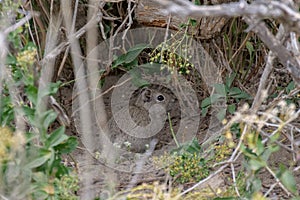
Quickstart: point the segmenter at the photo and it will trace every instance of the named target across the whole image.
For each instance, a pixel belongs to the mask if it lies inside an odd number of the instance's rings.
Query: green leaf
[[[187,153],[193,154],[196,153],[196,154],[200,153],[201,149],[201,147],[197,139],[193,139],[192,142],[188,142],[175,149],[174,148],[171,152],[171,154],[179,154],[183,155]]]
[[[134,60],[136,59],[143,49],[139,49],[131,51],[130,51],[124,55],[124,63],[130,63]]]
[[[23,110],[25,115],[28,119],[31,124],[34,124],[35,120],[35,109],[31,108],[26,105],[23,107]]]
[[[189,19],[189,24],[194,27],[197,25],[197,21],[194,19]]]
[[[248,41],[246,43],[246,48],[247,48],[250,55],[251,58],[252,56],[253,51],[254,53],[254,48],[252,43]]]
[[[35,134],[30,132],[26,132],[25,134],[26,138],[26,142],[28,143],[37,138],[38,136]]]
[[[284,186],[291,192],[296,195],[297,194],[298,194],[297,190],[296,183],[295,179],[292,173],[293,172],[291,172],[287,169],[286,168],[284,165],[280,165],[279,170],[279,172],[277,174],[278,177],[281,181]]]
[[[197,154],[200,153],[201,149],[201,147],[197,139],[193,139],[192,142],[190,142],[184,145],[185,150],[190,153],[192,154],[197,153]]]
[[[149,47],[149,44],[141,43],[139,44],[138,44],[132,47],[127,51],[130,52],[138,50],[141,51]]]
[[[69,138],[56,146],[55,147],[55,151],[56,149],[59,153],[63,154],[70,153],[77,147],[78,143],[77,138],[75,137],[69,137]]]
[[[118,59],[114,60],[114,63],[113,61],[112,65],[111,69],[115,69],[116,68],[120,65],[124,64],[126,59],[126,55],[128,54],[123,54],[120,56],[116,58]]]
[[[228,94],[228,96],[231,96],[232,98],[243,99],[251,99],[251,96],[245,92],[236,87],[232,87],[234,88],[231,88]]]
[[[268,148],[266,148],[263,153],[262,153],[260,157],[261,157],[262,160],[268,161],[269,158],[273,152],[272,149]]]
[[[48,150],[47,152],[47,150],[43,150],[42,152],[41,150],[41,153],[39,157],[35,158],[35,159],[24,166],[25,168],[29,168],[32,169],[40,166],[47,162],[51,157],[52,155],[52,151]]]
[[[65,135],[65,128],[66,127],[62,126],[52,132],[48,138],[45,144],[47,148],[56,146],[57,145],[63,142],[63,141],[68,139],[68,137],[69,136]]]
[[[32,177],[35,182],[44,183],[48,182],[48,181],[47,177],[48,178],[46,174],[42,172],[34,172],[32,175]]]
[[[211,105],[211,101],[210,97],[205,98],[204,100],[202,100],[201,104],[201,108],[205,108]]]
[[[135,68],[129,71],[130,75],[132,78],[132,83],[137,87],[142,87],[146,85],[147,85],[151,84],[146,80],[143,79],[140,72],[137,68]]]
[[[208,107],[204,108],[202,108],[201,113],[204,118],[207,114],[208,112]]]
[[[232,98],[241,99],[249,99],[249,100],[253,98],[247,93],[243,91],[239,94],[233,95]]]
[[[242,152],[244,155],[245,156],[249,158],[250,159],[255,159],[253,160],[257,159],[257,155],[253,153],[253,150],[248,148],[243,144],[242,143],[240,148]]]
[[[242,91],[238,88],[237,87],[234,87],[230,88],[228,95],[231,96],[241,94]]]
[[[255,177],[252,181],[251,188],[251,193],[254,193],[260,191],[262,187],[262,184],[260,179]]]
[[[226,97],[226,92],[225,85],[223,84],[214,84],[215,94],[218,94],[224,97]]]
[[[221,109],[217,114],[217,117],[219,121],[221,121],[225,118],[226,112],[226,108],[223,108],[225,109]]]
[[[261,155],[265,150],[265,147],[261,140],[261,138],[259,137],[256,142],[256,153],[257,155]],[[266,159],[262,159],[266,161],[268,160]]]
[[[294,81],[291,81],[286,88],[286,92],[289,93],[295,88],[295,84]]]
[[[27,96],[30,101],[31,102],[35,105],[37,105],[37,96],[38,90],[35,86],[31,85],[28,85],[25,89],[25,91],[27,95]]]
[[[57,113],[52,110],[50,110],[46,111],[44,114],[43,112],[42,121],[43,129],[46,130],[49,128],[50,124],[54,122],[57,117]]]
[[[55,175],[57,178],[61,178],[62,176],[67,174],[69,173],[69,169],[68,167],[61,164],[62,162],[60,158],[56,160],[53,163],[53,167],[55,170]]]
[[[49,95],[53,95],[56,94],[61,84],[61,82],[59,81],[55,83],[49,83],[49,85],[47,85],[47,86],[44,90],[43,89],[39,95],[39,99],[41,99],[41,98]]]
[[[193,4],[197,5],[201,5],[201,4],[200,0],[195,0],[195,3]]]
[[[236,112],[236,108],[235,104],[232,104],[227,106],[228,111],[230,114],[234,114],[235,110]]]
[[[213,94],[209,97],[210,99],[210,103],[213,104],[217,102],[219,102],[223,100],[224,100],[225,97],[221,94]]]
[[[249,165],[251,169],[252,170],[256,171],[266,166],[266,162],[264,160],[258,159],[250,159],[249,161]]]
[[[17,64],[17,60],[15,56],[9,55],[8,55],[6,59],[6,65],[16,65]]]
[[[129,63],[125,63],[123,66],[125,69],[129,70],[137,66],[138,66],[138,59],[137,58],[133,60],[133,61]]]
[[[120,56],[115,60],[114,61],[112,65],[112,70],[120,65],[127,64],[133,62],[138,56],[145,48],[149,47],[149,45],[147,44],[139,44],[131,48],[124,54]]]
[[[146,64],[139,65],[138,68],[142,70],[145,73],[143,74],[152,75],[158,73],[162,72],[161,71],[161,68],[162,64],[156,63],[144,63]]]
[[[227,88],[226,87],[227,91],[228,91],[232,84],[236,76],[236,73],[233,73],[228,76],[226,78],[225,84]]]

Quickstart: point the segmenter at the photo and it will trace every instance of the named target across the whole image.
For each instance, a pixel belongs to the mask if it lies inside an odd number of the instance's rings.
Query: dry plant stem
[[[161,44],[163,44],[161,50],[161,55],[163,55],[163,53],[165,50],[166,43],[169,35],[169,30],[171,19],[171,15],[169,15],[166,29],[164,38],[164,42]],[[162,63],[163,56],[161,56],[160,59],[160,63]]]
[[[271,139],[271,135],[273,135],[277,133],[278,132],[278,128],[276,131],[272,131],[274,132],[270,135],[266,133],[263,131],[261,131],[261,134],[267,138],[262,141],[263,145],[264,144],[269,140]],[[284,145],[281,143],[277,141],[274,141],[277,145],[290,152],[295,153],[293,150],[285,145]]]
[[[134,172],[134,176],[133,177],[128,185],[129,186],[125,189],[129,190],[131,189],[137,184],[138,180],[139,174],[142,170],[143,166],[145,166],[145,163],[147,159],[151,156],[154,150],[157,143],[157,140],[153,139],[150,143],[150,147],[149,148],[143,155],[140,159],[136,161],[136,167]]]
[[[1,194],[0,193],[0,197],[4,200],[10,200],[10,198],[7,198]]]
[[[277,184],[278,186],[278,182],[277,182],[273,184],[272,184],[268,190],[269,191],[265,192],[264,197],[267,197],[270,193],[276,186]]]
[[[266,66],[264,70],[261,79],[260,77],[260,81],[258,89],[256,95],[252,104],[252,105],[251,109],[253,113],[256,113],[260,107],[262,103],[265,99],[266,95],[263,95],[263,90],[265,89],[267,81],[271,72],[272,72],[275,56],[271,50],[269,53],[268,53]]]
[[[41,73],[39,81],[38,95],[38,99],[39,101],[37,105],[37,115],[38,115],[44,112],[47,108],[48,97],[41,97],[42,91],[46,90],[47,86],[48,86],[52,79],[56,56],[51,56],[53,57],[50,57],[46,60],[42,60],[40,65],[44,67],[41,69]],[[47,31],[46,42],[45,46],[44,55],[49,55],[47,54],[55,49],[58,42],[58,35],[62,22],[60,13],[57,15],[51,15],[50,21],[49,23],[49,27]],[[37,119],[39,119],[39,116],[37,116]]]
[[[64,54],[63,58],[60,65],[57,73],[57,77],[59,77],[63,69],[63,68],[65,65],[66,60],[69,53],[70,47],[68,46],[65,51]]]
[[[102,147],[102,151],[105,155],[109,155],[109,152],[112,153],[111,149],[112,149],[108,142],[104,139],[108,137],[109,132],[107,128],[107,118],[105,110],[105,106],[102,98],[96,98],[97,94],[102,94],[102,89],[97,87],[100,75],[99,72],[98,61],[98,57],[101,53],[97,47],[98,43],[99,43],[98,38],[99,32],[97,26],[98,20],[96,20],[98,9],[98,4],[101,8],[106,4],[100,0],[90,0],[89,2],[88,17],[87,15],[88,20],[92,25],[87,31],[86,37],[87,51],[86,63],[87,73],[87,78],[89,90],[88,91],[90,95],[90,103],[95,113],[98,113],[97,117],[93,115],[94,120],[97,125],[97,131],[100,135],[100,141],[96,144],[98,144]],[[105,184],[109,187],[109,183],[117,184],[116,181],[117,180],[116,175],[112,170],[107,170],[107,174],[102,178],[105,180]],[[91,171],[84,172],[89,173],[88,176],[91,176],[86,185],[84,186],[87,188],[91,188],[89,185],[93,184],[94,176]],[[96,178],[100,180],[101,176]],[[100,148],[95,146],[94,149]],[[89,189],[86,191],[82,191],[87,193]],[[103,165],[98,167],[104,167]],[[115,190],[112,187],[111,190]],[[86,176],[85,174],[82,175]],[[93,158],[89,157],[91,159]]]
[[[118,27],[116,31],[112,28],[111,33],[112,36],[109,39],[110,43],[109,50],[108,58],[109,62],[105,68],[106,72],[105,74],[108,74],[110,71],[110,66],[113,60],[113,49],[115,48],[114,45],[114,40],[118,33],[120,32],[127,22],[128,21],[127,27],[123,34],[122,38],[123,48],[124,54],[125,52],[125,38],[127,33],[131,26],[133,22],[132,18],[132,14],[138,4],[135,3],[131,10],[131,0],[129,0],[128,7],[127,6],[128,13],[126,17],[124,19],[119,27]]]
[[[232,56],[228,62],[228,64],[230,64],[236,56],[239,52],[240,54],[240,52],[245,46],[247,42],[251,35],[251,33],[247,33],[247,34],[242,43]]]
[[[87,81],[81,77],[85,77],[84,69],[81,66],[83,62],[81,58],[82,54],[79,43],[77,39],[73,37],[74,31],[72,27],[72,9],[71,1],[65,1],[61,0],[61,4],[63,12],[63,18],[66,28],[70,44],[71,54],[74,67],[75,76],[76,80],[76,86],[79,91],[85,91],[81,93],[79,95],[79,105],[82,105],[90,100],[89,94],[86,90],[88,87]],[[81,133],[83,133],[82,138],[84,144],[88,151],[94,152],[95,148],[95,142],[93,139],[92,125],[91,110],[91,105],[89,104],[82,109],[81,108],[79,113],[80,119],[81,129]],[[92,199],[96,197],[95,191],[92,190],[91,187],[83,187],[81,197],[83,199]],[[84,174],[86,182],[81,184],[85,186],[90,186],[92,183],[92,179],[96,176],[85,169]]]
[[[218,174],[222,172],[225,168],[229,166],[229,163],[225,164],[222,166],[217,170],[206,178],[202,180],[186,190],[179,194],[179,197],[184,195],[190,192],[195,189],[199,186],[203,184],[207,181],[211,179],[217,175]]]
[[[294,130],[293,132],[294,128],[291,128],[290,133],[291,149],[293,153],[292,155],[293,157],[293,162],[297,163],[296,162],[297,160],[296,159],[295,146],[296,148],[294,137]]]
[[[253,101],[251,109],[252,109],[253,113],[256,113],[259,108],[264,100],[263,90],[265,89],[267,81],[271,72],[272,72],[273,68],[274,61],[275,57],[274,53],[271,50],[268,54],[267,59],[266,66],[260,79],[260,81],[257,93],[256,94],[254,101]],[[280,42],[284,37],[285,33],[282,23],[279,28],[279,30],[276,36],[276,40],[277,38]]]
[[[11,32],[16,30],[18,28],[22,26],[26,23],[31,19],[33,15],[37,16],[37,14],[35,13],[29,12],[29,13],[15,24],[13,24],[13,25],[6,28],[3,32],[4,35],[6,35]]]
[[[39,1],[39,5],[42,9],[48,19],[52,18],[50,17],[48,11],[47,13],[47,8],[46,10],[43,4],[42,0],[37,0]],[[51,8],[53,8],[53,0],[51,0],[51,4],[52,4]],[[51,16],[53,10],[50,10],[51,15],[50,13]]]
[[[238,196],[239,197],[240,197],[240,193],[239,193],[236,181],[236,178],[235,171],[233,163],[230,163],[230,165],[232,173],[232,177],[234,186],[236,193]]]
[[[265,166],[265,167],[268,171],[275,179],[276,181],[283,190],[290,196],[295,196],[293,194],[288,191],[289,190],[285,188],[285,187],[277,177],[275,173],[268,167],[270,166]]]
[[[88,77],[87,75],[88,83],[91,97],[94,101],[95,93],[96,89],[99,90],[101,89],[97,88],[99,77],[98,60],[98,56],[100,53],[96,47],[97,47],[98,41],[98,35],[99,33],[97,27],[97,21],[95,20],[97,15],[97,6],[100,2],[100,0],[90,0],[89,3],[88,15],[88,19],[91,23],[91,28],[88,29],[86,34],[87,34],[86,42],[87,44],[87,71]],[[104,121],[105,124],[106,122],[106,118],[104,110],[104,105],[102,99],[103,98],[99,98],[97,102],[97,103],[101,103],[101,110],[95,111],[103,113]]]
[[[64,49],[70,45],[70,41],[72,41],[80,38],[86,31],[86,30],[90,28],[92,24],[91,21],[87,21],[89,22],[84,25],[84,26],[77,31],[72,33],[68,38],[68,41],[66,42],[62,42],[58,45],[51,51],[46,54],[45,55],[43,59],[44,62],[47,62],[48,60],[49,59],[53,59],[51,58],[55,57],[61,53]]]
[[[178,142],[175,134],[173,128],[171,119],[170,114],[168,111],[168,118],[170,130],[172,136],[177,147],[179,148],[180,146],[179,142]]]
[[[35,41],[33,31],[30,25],[28,29],[31,37],[31,39],[38,48],[37,49],[39,53],[37,53],[37,60],[41,60],[42,52],[43,47],[44,49],[44,45],[42,48],[39,36],[39,34],[35,34],[36,38],[36,40]],[[41,33],[44,37],[42,37],[42,41],[45,41],[46,39],[46,34],[44,28],[41,23],[41,21],[37,16],[33,16],[33,21],[32,19],[34,31],[36,33],[38,33],[37,28],[37,22],[40,27],[40,29],[39,29]],[[30,4],[30,9],[33,13],[32,4]],[[22,11],[26,12],[24,8],[25,7],[22,7]],[[29,21],[28,19],[28,23],[29,25]]]
[[[255,33],[259,36],[259,37],[270,50],[278,57],[282,64],[286,66],[289,70],[291,74],[291,75],[297,84],[300,85],[299,77],[299,74],[293,72],[297,71],[300,66],[299,63],[299,59],[291,55],[291,54],[281,43],[274,35],[270,32],[265,23],[253,18],[245,17],[244,16],[244,20],[250,25],[255,25],[250,29]]]
[[[133,1],[129,0],[128,0],[128,4],[127,9],[128,14],[127,17],[128,15],[128,20],[127,27],[124,32],[122,38],[123,48],[125,48],[125,41],[127,33],[131,27],[131,26],[133,23],[132,17],[132,13],[136,7],[136,3],[132,9],[131,8],[131,2]],[[126,19],[125,22],[127,21]]]
[[[122,23],[118,28],[114,34],[113,37],[115,38],[116,36],[122,29],[125,25],[128,19],[129,20],[131,19],[132,21],[132,16],[131,16],[133,12],[137,5],[135,4],[133,7],[124,19]],[[122,39],[125,38],[123,35]]]
[[[105,34],[105,30],[103,25],[104,13],[102,12],[103,10],[104,5],[105,7],[105,3],[104,1],[100,1],[102,2],[98,4],[100,4],[99,13],[98,11],[97,15],[99,18],[99,25],[101,33],[101,35],[104,40],[108,39],[107,38]]]

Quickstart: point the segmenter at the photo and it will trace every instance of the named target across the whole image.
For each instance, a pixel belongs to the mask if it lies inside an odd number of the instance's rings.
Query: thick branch
[[[287,5],[281,2],[275,1],[256,1],[251,4],[247,4],[244,0],[240,0],[239,2],[234,2],[226,4],[214,5],[210,5],[196,6],[191,2],[184,0],[172,0],[174,1],[166,0],[154,0],[159,3],[165,8],[167,12],[177,15],[195,17],[203,17],[207,16],[214,17],[226,16],[233,17],[245,16],[250,17],[256,17],[257,19],[272,18],[279,19],[282,23],[289,24],[291,29],[296,32],[300,34],[300,14],[295,10],[291,8]]]

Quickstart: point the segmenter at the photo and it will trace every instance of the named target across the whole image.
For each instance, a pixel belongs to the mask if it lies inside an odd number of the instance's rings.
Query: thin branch
[[[233,163],[230,164],[230,165],[232,173],[232,177],[235,190],[237,195],[240,197],[240,194],[238,190],[236,179],[235,171]]]
[[[290,196],[295,196],[293,194],[288,191],[288,190],[281,182],[277,177],[275,173],[268,167],[270,166],[267,166],[265,167],[270,174],[274,177],[276,181],[283,190]]]
[[[27,12],[29,13],[25,16],[18,22],[7,28],[2,32],[6,35],[9,33],[14,31],[18,28],[22,26],[26,23],[34,16],[38,16],[38,14],[33,12]]]

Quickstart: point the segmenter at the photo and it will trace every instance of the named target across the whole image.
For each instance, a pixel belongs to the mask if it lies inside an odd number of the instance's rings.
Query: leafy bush
[[[6,64],[6,71],[8,75],[4,80],[0,107],[0,153],[1,157],[0,162],[0,192],[3,197],[10,199],[52,199],[68,192],[70,198],[78,188],[73,185],[68,185],[69,188],[61,187],[67,178],[77,184],[77,177],[70,175],[72,169],[66,166],[62,162],[62,155],[73,151],[77,145],[76,138],[65,135],[65,127],[61,126],[55,129],[54,123],[57,117],[57,113],[52,110],[41,111],[39,108],[44,98],[55,94],[60,86],[59,82],[50,84],[45,90],[40,90],[36,83],[39,78],[38,72],[36,67],[37,59],[37,51],[36,47],[29,39],[29,33],[26,26],[21,26],[8,35],[8,39],[10,47],[10,52],[7,57]],[[5,9],[5,4],[2,4],[2,9]],[[17,127],[21,124],[23,127]]]

